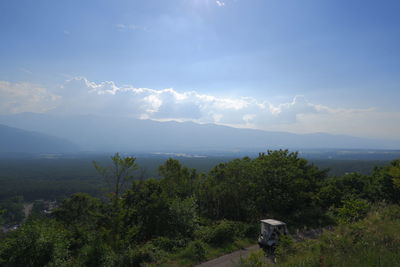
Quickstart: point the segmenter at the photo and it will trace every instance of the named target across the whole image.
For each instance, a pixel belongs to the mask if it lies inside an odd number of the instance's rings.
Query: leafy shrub
[[[243,267],[260,267],[264,266],[265,262],[265,256],[263,251],[262,250],[258,250],[258,251],[253,252],[246,258],[241,258],[240,261],[240,266]]]
[[[260,230],[260,228],[259,224],[247,224],[243,232],[244,237],[249,238],[257,238],[259,234]]]
[[[196,262],[200,262],[206,259],[205,258],[206,252],[205,245],[202,241],[196,240],[191,242],[190,242],[186,248],[181,252],[181,256],[189,259]]]
[[[389,206],[387,207],[381,207],[371,212],[363,219],[356,222],[341,224],[332,231],[325,231],[319,239],[293,243],[289,248],[289,253],[285,254],[285,257],[278,258],[279,266],[352,266],[356,267],[371,266],[397,266],[400,261],[400,237],[398,234],[400,231],[400,223],[395,214],[400,211],[400,206]]]
[[[259,224],[237,223],[235,223],[236,233],[237,236],[243,238],[257,238],[258,234],[259,234],[260,228]]]
[[[221,245],[225,243],[232,242],[235,240],[236,234],[236,228],[234,223],[229,221],[224,220],[212,226],[204,227],[197,233],[198,237],[207,243],[214,245]]]
[[[168,223],[169,227],[169,234],[173,236],[177,236],[177,235],[185,237],[192,237],[193,233],[197,227],[198,219],[197,210],[196,212],[197,207],[196,200],[192,197],[182,200],[176,199],[172,201],[169,206],[169,210],[170,216]]]
[[[278,259],[283,259],[294,252],[293,244],[294,244],[293,240],[290,236],[286,235],[281,235],[279,238],[279,242],[277,248],[276,246],[275,254]]]
[[[347,200],[343,200],[343,206],[337,209],[337,214],[339,222],[346,223],[353,222],[361,219],[365,217],[367,214],[370,207],[367,201],[366,201],[362,199],[351,199]]]
[[[388,219],[391,220],[400,220],[400,206],[398,205],[391,205],[387,207],[381,212],[381,213],[383,217]]]
[[[126,252],[122,260],[122,266],[140,266],[145,263],[152,262],[156,261],[159,257],[159,249],[154,246],[154,245],[150,243],[147,243],[142,246],[135,247],[133,248],[129,248]]]
[[[113,251],[110,246],[103,242],[97,240],[89,243],[80,248],[78,253],[77,260],[81,266],[106,266],[115,265],[118,260],[117,255]]]
[[[64,266],[68,260],[69,255],[68,250],[70,243],[67,233],[59,224],[52,220],[41,221],[31,221],[21,226],[20,228],[6,236],[5,239],[0,241],[0,266]]]
[[[22,196],[15,196],[0,202],[0,223],[9,224],[17,224],[22,222],[25,216],[23,212],[23,202],[24,200]]]
[[[166,237],[160,237],[153,239],[151,242],[154,246],[164,251],[169,252],[174,252],[179,248],[185,246],[188,242],[187,240],[181,239],[173,239]]]

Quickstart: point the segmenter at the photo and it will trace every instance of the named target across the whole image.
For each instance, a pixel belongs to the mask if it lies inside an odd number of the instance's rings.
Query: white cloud
[[[217,0],[216,3],[219,7],[221,7],[225,6],[225,2],[221,1],[219,1]]]
[[[0,81],[0,114],[18,113],[25,112],[45,112],[55,107],[57,101],[59,97],[51,93],[46,89],[37,85],[29,83],[23,82],[17,83],[13,83],[6,81]]]
[[[400,137],[400,124],[396,123],[400,121],[400,112],[383,112],[376,109],[353,109],[333,108],[308,102],[304,96],[295,96],[291,102],[276,104],[250,97],[234,98],[224,98],[203,94],[193,91],[179,92],[171,88],[159,90],[147,88],[137,88],[130,86],[119,87],[112,80],[99,83],[93,82],[81,77],[68,80],[63,86],[51,92],[42,87],[26,83],[18,83],[0,82],[0,113],[15,113],[28,111],[35,112],[48,112],[70,114],[93,114],[115,116],[127,116],[142,119],[188,121],[203,123],[215,123],[237,127],[281,131],[287,131],[299,133],[324,132],[362,136],[396,138]]]

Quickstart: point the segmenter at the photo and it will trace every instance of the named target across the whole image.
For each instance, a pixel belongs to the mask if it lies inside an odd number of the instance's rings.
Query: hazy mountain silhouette
[[[0,125],[0,153],[59,153],[74,152],[78,151],[78,146],[68,141],[55,137],[36,132],[27,131],[3,125]]]
[[[27,130],[39,132],[69,140],[78,145],[82,150],[93,151],[132,151],[151,152],[158,151],[162,152],[169,151],[228,151],[239,150],[264,151],[268,149],[286,148],[297,149],[304,148],[308,149],[325,148],[329,149],[334,148],[359,149],[369,148],[380,149],[400,149],[400,142],[368,139],[341,135],[334,135],[322,133],[308,134],[296,134],[281,132],[271,132],[249,129],[241,129],[211,124],[198,124],[190,122],[160,122],[149,120],[141,120],[130,118],[118,118],[90,115],[65,115],[22,113],[14,115],[0,116],[0,123]]]

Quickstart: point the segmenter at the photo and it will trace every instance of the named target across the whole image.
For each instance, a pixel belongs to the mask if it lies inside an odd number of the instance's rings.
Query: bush
[[[200,262],[206,259],[205,254],[206,256],[206,252],[205,245],[202,241],[196,240],[191,242],[190,242],[186,248],[181,252],[181,256],[189,259],[196,262]]]
[[[265,256],[263,251],[262,250],[258,250],[258,251],[253,252],[246,258],[241,258],[240,261],[240,266],[243,267],[260,267],[264,266],[265,262]]]
[[[294,251],[293,244],[294,244],[293,240],[290,236],[286,235],[281,235],[279,238],[279,242],[277,247],[276,248],[275,253],[276,257],[280,260],[285,258],[293,253],[294,253]]]
[[[41,219],[36,221],[32,221],[23,225],[15,231],[7,235],[0,243],[0,266],[63,266],[68,263],[69,257],[68,249],[70,245],[70,240],[67,233],[59,224],[52,220],[42,221]]]
[[[159,257],[159,249],[154,246],[154,245],[150,243],[147,243],[139,247],[129,248],[126,252],[122,260],[122,266],[140,266],[144,263],[147,263],[156,261]]]
[[[343,202],[343,206],[337,209],[337,215],[339,222],[346,223],[353,222],[361,219],[365,217],[366,216],[368,212],[370,207],[367,201],[366,201],[362,199],[351,199],[349,200],[344,200]]]
[[[248,238],[252,238],[256,239],[258,235],[260,232],[260,225],[258,224],[252,223],[254,224],[243,224],[243,228],[241,229],[240,236],[243,237]]]
[[[381,212],[382,216],[386,219],[393,220],[400,220],[400,206],[398,205],[391,205],[389,206],[388,206]]]
[[[304,242],[294,242],[288,249],[284,250],[286,254],[278,259],[280,266],[352,266],[356,267],[360,266],[397,266],[400,261],[400,237],[398,234],[400,231],[400,221],[396,218],[396,214],[400,209],[398,206],[390,206],[386,207],[381,207],[371,212],[363,219],[356,222],[338,225],[334,231],[325,231],[317,240],[308,240]]]
[[[233,242],[235,240],[236,236],[236,228],[234,223],[229,221],[224,220],[212,226],[207,227],[203,227],[197,234],[199,237],[201,239],[207,243],[214,245],[221,245],[229,242]]]
[[[93,240],[87,244],[83,245],[79,250],[77,257],[77,262],[78,260],[80,266],[108,266],[115,265],[118,260],[118,255],[116,255],[108,244],[99,240]]]
[[[159,237],[152,240],[151,243],[152,244],[156,247],[164,251],[169,252],[175,252],[178,248],[183,247],[186,245],[187,245],[188,241],[183,239],[172,239],[165,237]]]

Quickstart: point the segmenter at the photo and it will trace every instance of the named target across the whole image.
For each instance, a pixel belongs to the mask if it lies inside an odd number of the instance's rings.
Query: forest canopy
[[[200,173],[184,166],[176,159],[168,159],[159,168],[160,179],[134,180],[132,176],[137,166],[135,157],[112,156],[112,163],[110,168],[95,164],[96,168],[108,182],[107,193],[100,198],[83,193],[76,193],[62,201],[58,208],[48,215],[35,212],[16,230],[3,235],[0,244],[0,265],[5,266],[138,266],[144,263],[182,261],[189,265],[206,259],[210,250],[236,243],[240,240],[255,242],[258,231],[258,219],[273,218],[287,222],[292,229],[302,227],[317,227],[353,222],[364,218],[374,203],[388,203],[399,204],[400,186],[400,160],[393,161],[389,165],[375,168],[371,176],[353,173],[337,177],[329,177],[326,170],[322,170],[300,157],[297,153],[285,150],[263,152],[254,158],[246,157],[219,164],[206,173]],[[9,220],[7,211],[19,204],[18,199],[0,204],[2,221]]]

